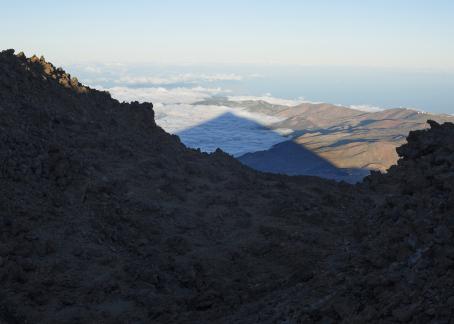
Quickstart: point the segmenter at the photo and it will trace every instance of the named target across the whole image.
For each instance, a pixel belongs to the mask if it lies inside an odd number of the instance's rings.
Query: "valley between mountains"
[[[112,98],[109,93],[92,89],[39,56],[30,57],[7,50],[0,54],[0,323],[422,323],[450,323],[454,315],[454,124],[433,121],[438,118],[406,110],[366,113],[338,108],[331,119],[325,111],[331,111],[327,105],[302,105],[295,108],[273,107],[269,113],[285,117],[272,128],[289,128],[295,131],[293,141],[325,159],[330,168],[364,168],[383,169],[394,163],[385,174],[374,172],[356,185],[310,176],[292,176],[260,172],[246,166],[220,149],[207,153],[186,147],[177,135],[170,135],[156,124],[152,103],[122,103]],[[330,154],[343,146],[346,154],[335,159]],[[362,151],[371,152],[374,145],[381,149],[373,159]],[[411,131],[405,141],[401,133],[414,127],[424,129]],[[364,142],[356,140],[366,130],[371,132]],[[399,145],[396,155],[389,149]]]

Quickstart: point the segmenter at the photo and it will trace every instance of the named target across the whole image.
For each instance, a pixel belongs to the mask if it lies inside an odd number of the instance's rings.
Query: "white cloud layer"
[[[252,152],[260,150],[265,150],[278,143],[287,140],[283,135],[285,131],[279,132],[271,130],[266,126],[279,121],[282,119],[261,114],[256,114],[248,112],[243,109],[220,106],[182,104],[170,104],[166,105],[160,104],[155,106],[156,118],[157,124],[170,133],[179,135],[183,143],[190,147],[199,148],[203,151],[211,152],[219,148],[233,155],[238,156],[248,152]]]
[[[192,103],[205,99],[217,94],[227,93],[219,88],[206,88],[200,87],[167,89],[162,87],[152,88],[139,88],[113,87],[105,90],[109,91],[113,97],[121,101],[144,101],[153,102],[154,106],[156,123],[169,133],[178,134],[184,144],[193,148],[199,148],[203,151],[211,152],[219,148],[230,154],[237,156],[250,152],[265,150],[278,143],[287,140],[285,136],[290,130],[271,131],[267,126],[282,120],[282,119],[262,114],[248,112],[243,108],[236,108],[212,105],[193,105]]]
[[[184,144],[193,148],[199,148],[203,151],[212,152],[218,147],[228,153],[237,156],[250,152],[265,150],[278,143],[289,139],[285,136],[293,130],[271,130],[269,126],[284,119],[257,113],[252,113],[241,107],[229,107],[214,105],[194,105],[195,102],[202,101],[215,95],[225,95],[229,92],[220,88],[190,87],[167,88],[163,87],[134,88],[122,86],[105,89],[115,98],[121,101],[145,101],[154,103],[155,117],[157,124],[170,133],[179,135]],[[294,106],[306,102],[304,99],[294,100],[275,98],[268,94],[263,96],[231,96],[227,98],[232,101],[261,100],[269,103],[290,106]],[[382,111],[379,107],[364,105],[348,106],[358,110],[371,112]]]
[[[168,85],[182,83],[214,82],[219,81],[239,81],[244,80],[242,76],[235,74],[196,74],[188,73],[186,74],[181,74],[168,76],[164,77],[136,76],[127,75],[123,76],[118,79],[114,80],[115,83],[125,85],[136,85],[140,84],[159,85]]]
[[[97,87],[109,91],[113,97],[120,101],[130,102],[129,101],[151,102],[154,104],[178,104],[185,103],[190,104],[207,98],[217,94],[225,93],[226,91],[219,88],[206,88],[201,86],[189,88],[185,87],[173,88],[170,89],[162,87],[140,88],[118,87],[114,87],[105,89],[101,87]]]
[[[368,105],[351,105],[346,107],[356,110],[367,112],[374,112],[383,111],[384,109],[380,107],[376,106]],[[341,106],[343,105],[338,105]]]
[[[146,72],[149,67],[145,66],[141,69],[136,66],[126,66],[122,64],[108,63],[103,64],[75,65],[70,66],[70,70],[73,70],[77,74],[83,76],[85,82],[93,84],[101,84],[106,83],[115,84],[119,86],[160,86],[184,84],[195,85],[202,83],[212,83],[226,81],[241,81],[247,78],[256,78],[261,77],[256,74],[252,74],[245,76],[235,73],[195,73],[191,72],[183,73],[178,73],[170,71],[165,72],[153,70]],[[138,69],[143,71],[137,72]]]
[[[265,94],[267,95],[259,96],[230,96],[227,98],[231,101],[265,101],[271,104],[289,106],[295,106],[300,104],[304,102],[306,102],[303,98],[295,99],[297,100],[278,98],[274,97],[269,94]]]

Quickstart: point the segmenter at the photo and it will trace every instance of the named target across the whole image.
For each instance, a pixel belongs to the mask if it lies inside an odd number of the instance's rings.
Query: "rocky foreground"
[[[188,149],[175,137],[155,126],[152,104],[119,103],[108,94],[85,87],[62,70],[37,57],[28,58],[9,49],[0,53],[0,323],[349,323],[382,322],[451,323],[454,313],[454,124],[431,122],[431,130],[411,132],[407,143],[398,149],[401,159],[386,175],[375,173],[356,186],[310,177],[291,177],[257,173],[220,151],[210,154]]]

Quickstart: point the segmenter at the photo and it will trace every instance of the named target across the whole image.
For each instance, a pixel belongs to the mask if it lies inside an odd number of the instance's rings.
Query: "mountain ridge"
[[[261,102],[237,102],[220,99],[217,104],[243,108],[249,111],[267,114],[285,119],[269,126],[271,130],[286,129],[292,129],[294,133],[290,135],[293,141],[312,151],[341,169],[355,169],[378,170],[384,172],[397,162],[398,157],[395,151],[397,147],[405,143],[405,139],[410,131],[427,128],[426,120],[430,119],[440,122],[454,122],[454,116],[430,114],[406,108],[395,108],[372,112],[365,112],[346,107],[324,103],[303,103],[291,107],[266,104],[262,106]],[[216,100],[212,99],[198,104],[215,104]]]

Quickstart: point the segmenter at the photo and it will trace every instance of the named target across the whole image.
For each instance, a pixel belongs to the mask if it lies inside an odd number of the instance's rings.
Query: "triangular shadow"
[[[212,152],[219,148],[228,153],[236,157],[240,156],[248,152],[258,151],[267,149],[275,144],[288,140],[288,138],[264,126],[253,120],[239,116],[230,112],[226,112],[214,118],[177,132],[176,133],[187,146],[195,148],[199,148],[203,151]]]
[[[180,131],[176,133],[186,145],[193,148],[199,148],[203,151],[212,152],[218,148],[235,156],[239,161],[248,166],[259,171],[290,175],[306,175],[338,180],[342,180],[352,183],[359,181],[368,174],[369,170],[343,169],[338,168],[330,162],[304,146],[289,139],[262,125],[255,121],[228,112],[202,123]]]

